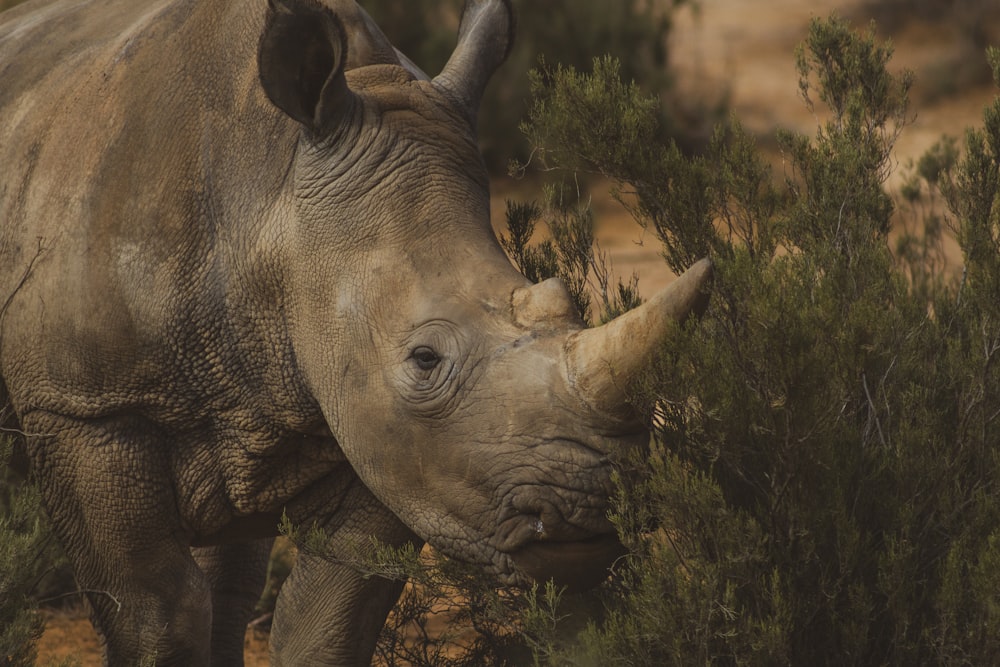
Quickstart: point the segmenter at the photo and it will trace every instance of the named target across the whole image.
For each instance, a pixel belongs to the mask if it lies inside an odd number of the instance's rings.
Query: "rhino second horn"
[[[511,298],[514,320],[518,325],[538,331],[555,330],[564,330],[568,327],[582,328],[583,324],[574,305],[568,289],[560,278],[553,277],[536,284],[515,290]]]
[[[455,49],[441,73],[434,79],[434,83],[457,103],[470,122],[475,128],[480,101],[491,76],[507,57],[514,41],[515,19],[510,0],[466,0],[460,23],[458,41]]]
[[[606,416],[619,420],[633,419],[633,412],[628,402],[629,386],[647,365],[669,327],[681,322],[691,314],[702,312],[708,301],[707,289],[712,275],[712,263],[706,258],[696,263],[669,285],[644,304],[599,327],[582,330],[570,335],[566,345],[569,382],[588,406]]]

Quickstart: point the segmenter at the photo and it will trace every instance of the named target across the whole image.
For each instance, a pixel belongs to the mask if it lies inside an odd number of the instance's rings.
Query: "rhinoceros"
[[[600,327],[586,328],[559,279],[530,284],[504,255],[490,224],[489,179],[477,146],[476,117],[485,86],[510,49],[515,25],[509,0],[467,0],[456,47],[443,70],[431,79],[396,50],[359,6],[347,0],[33,0],[0,15],[0,366],[7,429],[16,430],[48,515],[87,595],[108,665],[242,665],[243,637],[280,517],[326,531],[329,555],[302,555],[277,600],[270,650],[273,665],[366,664],[402,583],[358,572],[347,557],[372,539],[388,545],[425,544],[480,567],[504,586],[549,579],[578,588],[600,581],[621,548],[607,514],[614,465],[623,451],[642,443],[648,431],[628,403],[630,384],[655,351],[662,332],[703,303],[712,266],[704,259],[639,308]]]

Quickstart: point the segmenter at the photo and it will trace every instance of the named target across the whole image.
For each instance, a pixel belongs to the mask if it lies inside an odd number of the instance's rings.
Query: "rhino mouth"
[[[536,582],[554,581],[557,585],[566,587],[571,591],[580,591],[595,587],[608,578],[613,563],[627,552],[615,533],[608,533],[585,539],[569,541],[537,541],[531,542],[510,554],[516,568]]]
[[[597,467],[597,475],[591,470],[589,486],[581,488],[569,480],[550,473],[542,479],[544,487],[528,484],[516,486],[507,492],[496,528],[490,541],[494,549],[505,556],[507,574],[516,582],[522,583],[554,581],[557,585],[578,591],[594,587],[606,579],[614,562],[626,552],[607,516],[610,476],[605,467]]]

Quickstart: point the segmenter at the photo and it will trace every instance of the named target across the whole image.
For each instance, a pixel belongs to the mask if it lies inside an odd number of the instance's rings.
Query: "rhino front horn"
[[[457,46],[441,73],[434,80],[435,84],[453,99],[469,120],[471,125],[475,127],[480,101],[491,76],[507,57],[514,41],[515,19],[510,0],[466,0],[461,19]]]
[[[669,327],[682,321],[691,314],[702,312],[709,301],[707,289],[712,275],[712,264],[707,258],[699,261],[647,302],[604,325],[571,334],[567,342],[567,359],[569,380],[581,397],[592,409],[616,419],[626,420],[632,418],[632,411],[628,403],[629,386],[646,366]]]

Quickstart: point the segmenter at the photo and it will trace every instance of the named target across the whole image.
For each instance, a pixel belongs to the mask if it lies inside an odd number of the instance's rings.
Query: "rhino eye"
[[[411,356],[421,370],[427,371],[432,370],[438,365],[441,360],[440,356],[430,347],[422,346],[414,349]]]

